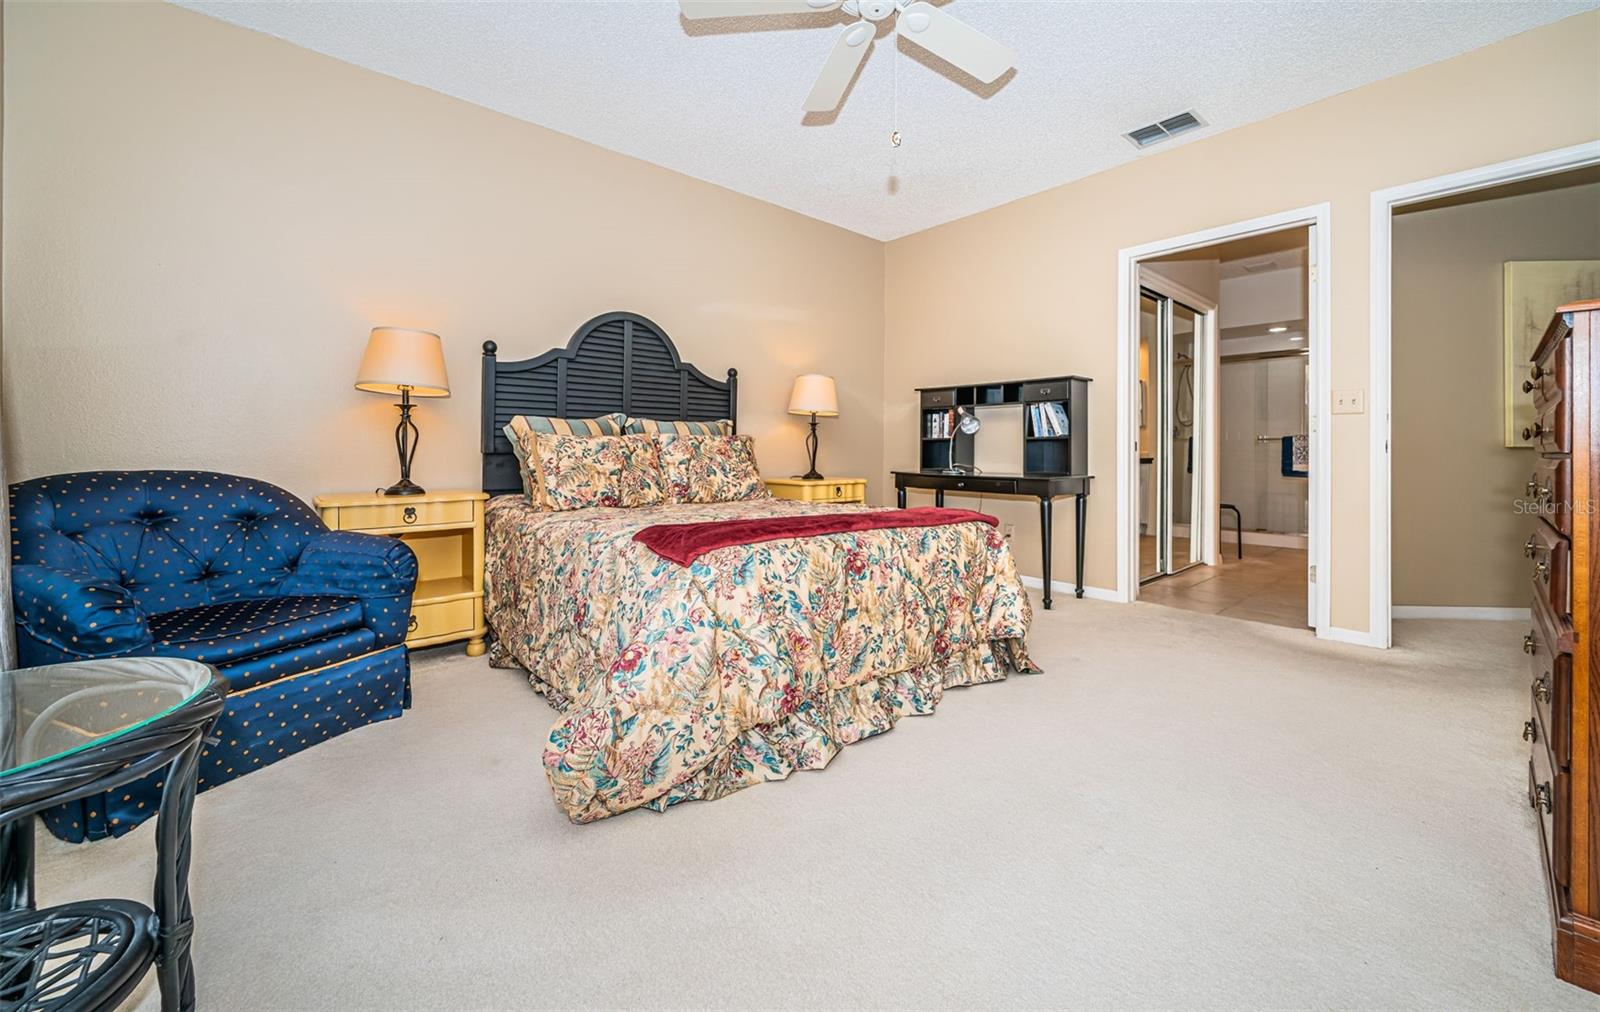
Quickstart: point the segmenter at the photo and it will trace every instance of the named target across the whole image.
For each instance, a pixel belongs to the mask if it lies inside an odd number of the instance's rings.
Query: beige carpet
[[[1143,604],[1124,606],[1067,599],[1037,618],[1032,650],[1048,673],[950,693],[939,712],[845,751],[830,768],[719,800],[574,827],[555,810],[536,761],[551,711],[516,675],[447,649],[417,659],[414,708],[401,720],[362,729],[201,797],[195,819],[196,962],[202,1007],[210,1010],[600,1007],[1030,1007],[1047,1006],[1595,1008],[1595,999],[1553,979],[1532,817],[1523,800],[1525,749],[1517,737],[1527,697],[1514,624],[1404,622],[1389,654],[1316,642],[1305,633]],[[149,892],[152,825],[125,838],[72,848],[43,838],[39,886],[45,901]],[[156,1007],[146,982],[139,1007]]]

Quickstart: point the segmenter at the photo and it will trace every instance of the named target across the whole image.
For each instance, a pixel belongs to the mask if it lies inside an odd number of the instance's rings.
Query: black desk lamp
[[[810,463],[808,472],[798,477],[805,479],[820,479],[824,477],[817,471],[816,460],[818,446],[817,427],[817,417],[838,417],[838,407],[835,383],[832,377],[818,374],[805,374],[795,379],[788,410],[790,414],[810,415],[810,431],[806,440]]]
[[[429,332],[379,326],[371,331],[355,384],[359,390],[400,396],[400,420],[394,432],[400,467],[400,480],[382,492],[387,496],[422,495],[425,490],[410,480],[410,469],[417,447],[419,431],[411,419],[412,397],[448,397],[449,389],[440,336]]]

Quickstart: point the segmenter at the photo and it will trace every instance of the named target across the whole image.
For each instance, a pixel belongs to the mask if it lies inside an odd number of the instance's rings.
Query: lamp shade
[[[796,378],[792,391],[788,411],[792,414],[834,417],[838,415],[838,404],[835,383],[833,377],[817,374],[806,374]]]
[[[441,339],[437,334],[423,331],[379,326],[371,331],[355,384],[358,390],[397,395],[407,388],[414,397],[445,397],[450,395]]]

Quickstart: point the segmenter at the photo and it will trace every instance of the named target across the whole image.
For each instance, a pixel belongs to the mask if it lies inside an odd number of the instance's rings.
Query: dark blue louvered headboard
[[[496,360],[497,343],[488,340],[483,344],[482,409],[483,490],[492,495],[522,491],[515,455],[502,431],[513,415],[545,415],[559,417],[591,417],[618,411],[641,418],[710,421],[727,418],[737,424],[737,370],[728,368],[726,381],[715,381],[692,365],[682,362],[671,340],[659,326],[639,314],[614,311],[597,317],[580,326],[566,346],[527,360],[508,362]]]

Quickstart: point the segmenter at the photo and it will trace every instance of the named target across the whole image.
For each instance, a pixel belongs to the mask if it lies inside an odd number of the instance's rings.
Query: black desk
[[[945,492],[952,491],[979,494],[1003,494],[1033,496],[1040,500],[1043,582],[1042,601],[1045,609],[1052,607],[1051,575],[1052,502],[1055,497],[1070,495],[1075,496],[1076,542],[1076,598],[1084,597],[1084,571],[1086,520],[1086,499],[1091,489],[1092,475],[1039,475],[987,473],[979,474],[954,474],[936,471],[898,471],[894,471],[898,507],[906,508],[906,491],[909,487],[934,490],[936,505],[943,506]]]

